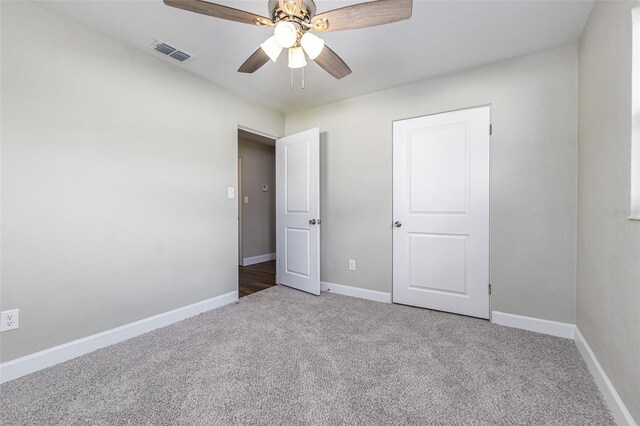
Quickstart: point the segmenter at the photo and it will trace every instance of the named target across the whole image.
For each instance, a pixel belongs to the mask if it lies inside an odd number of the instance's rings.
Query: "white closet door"
[[[482,107],[439,114],[394,122],[393,129],[393,209],[394,219],[393,244],[393,302],[489,319],[489,269],[490,153],[489,137],[490,127],[490,107]]]

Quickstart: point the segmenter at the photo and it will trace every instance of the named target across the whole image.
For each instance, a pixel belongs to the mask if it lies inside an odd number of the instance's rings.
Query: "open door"
[[[319,149],[319,129],[315,128],[310,130],[276,140],[277,230],[277,247],[278,283],[320,296],[320,234]]]

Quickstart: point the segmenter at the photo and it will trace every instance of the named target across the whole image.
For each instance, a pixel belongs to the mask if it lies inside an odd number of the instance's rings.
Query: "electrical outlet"
[[[349,270],[354,271],[356,270],[356,260],[352,259],[350,259],[349,262]]]
[[[19,309],[14,309],[12,310],[4,311],[0,313],[0,332],[19,328]]]

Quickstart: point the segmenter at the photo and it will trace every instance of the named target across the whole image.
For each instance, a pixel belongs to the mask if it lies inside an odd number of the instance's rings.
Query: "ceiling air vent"
[[[186,53],[179,50],[178,50],[168,55],[175,59],[181,62],[184,62],[190,59],[191,57],[190,55]]]
[[[173,58],[173,59],[183,63],[188,61],[194,58],[192,55],[182,50],[168,44],[162,41],[158,41],[149,46],[154,50],[166,56]]]

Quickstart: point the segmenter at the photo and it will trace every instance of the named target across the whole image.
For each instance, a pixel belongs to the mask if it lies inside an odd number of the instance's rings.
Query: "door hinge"
[[[489,127],[489,135],[492,135],[492,124],[490,124]]]
[[[491,295],[492,293],[492,286],[490,283],[488,286],[488,294]]]

